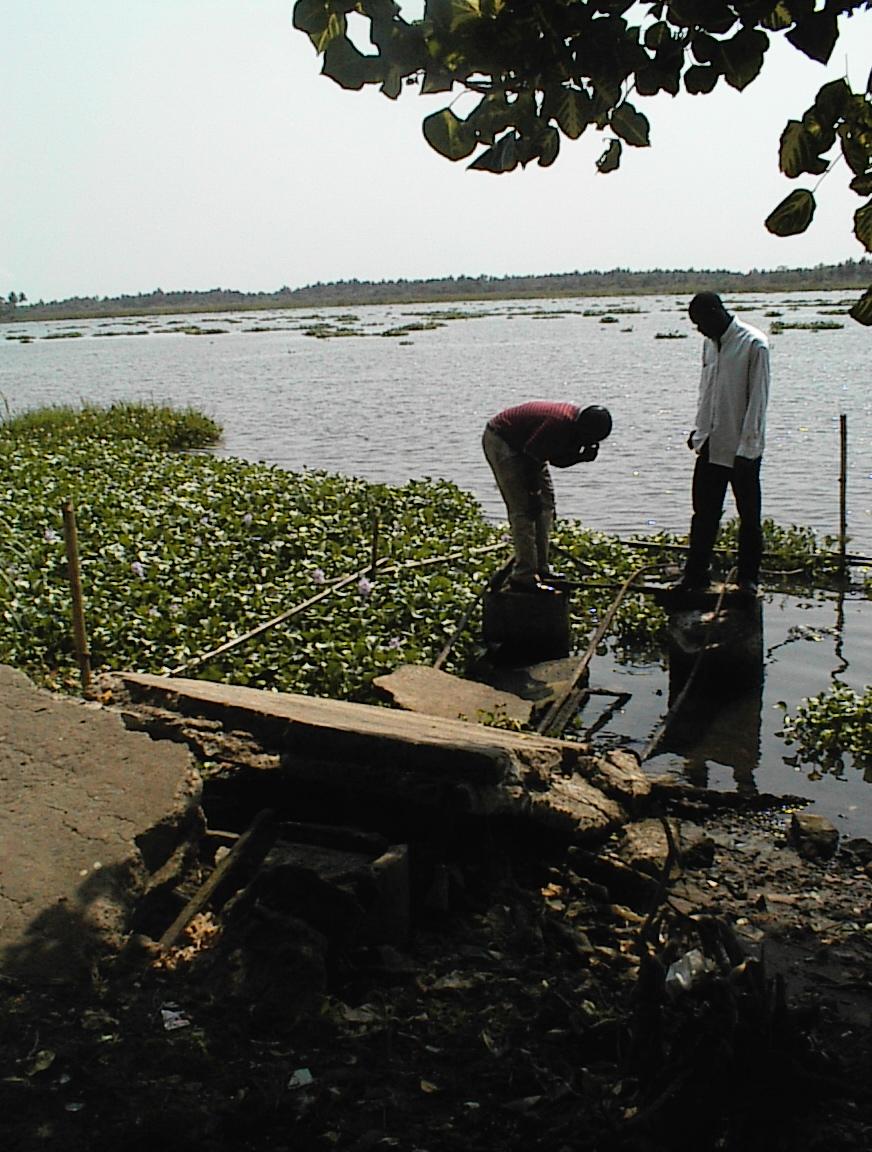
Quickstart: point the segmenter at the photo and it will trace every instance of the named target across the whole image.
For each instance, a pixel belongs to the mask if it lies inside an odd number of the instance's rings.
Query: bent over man
[[[549,544],[555,509],[554,492],[548,464],[561,468],[596,459],[599,443],[611,433],[612,421],[609,411],[599,405],[582,408],[567,402],[532,401],[501,411],[488,422],[483,435],[483,449],[506,506],[515,554],[509,585],[519,591],[554,593],[555,589],[550,585]]]
[[[675,587],[676,592],[706,589],[710,580],[710,562],[721,519],[727,486],[732,489],[740,522],[737,579],[741,592],[756,597],[762,551],[760,467],[764,450],[766,413],[770,379],[769,346],[765,334],[731,316],[716,293],[705,292],[695,295],[689,305],[690,318],[705,339],[695,428],[688,438],[688,446],[697,453],[692,490],[692,515],[689,552],[682,580]]]

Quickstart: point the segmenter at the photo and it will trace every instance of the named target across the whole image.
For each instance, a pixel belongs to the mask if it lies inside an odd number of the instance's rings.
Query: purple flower
[[[253,516],[249,511],[243,515],[242,519],[243,525],[250,526],[253,520]]]
[[[58,535],[54,529],[48,526],[44,531],[44,539],[46,543],[55,543],[58,539]]]
[[[137,560],[132,563],[130,567],[132,573],[140,579],[145,579],[145,569],[142,563]]]
[[[395,636],[390,639],[387,646],[389,649],[396,650],[401,647],[401,638]]]
[[[375,587],[374,583],[365,576],[361,578],[358,584],[358,591],[361,597],[365,599],[369,597]]]
[[[321,586],[325,583],[326,579],[324,571],[320,567],[315,569],[312,575],[313,584]]]

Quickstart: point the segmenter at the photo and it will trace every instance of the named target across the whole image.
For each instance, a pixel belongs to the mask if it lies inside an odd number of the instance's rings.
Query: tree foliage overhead
[[[469,168],[502,174],[533,162],[546,167],[557,158],[562,136],[574,141],[589,128],[605,133],[605,148],[596,165],[601,174],[618,169],[624,148],[650,146],[649,122],[636,101],[662,92],[707,95],[721,82],[743,91],[760,73],[773,36],[782,36],[804,55],[825,64],[839,39],[839,19],[872,6],[872,0],[679,0],[672,3],[625,0],[425,0],[422,20],[405,20],[395,0],[296,0],[293,19],[323,57],[323,73],[348,90],[375,84],[392,99],[408,84],[425,94],[460,91],[474,98],[462,116],[452,104],[424,118],[423,132],[431,147],[450,160],[470,159]],[[802,118],[788,122],[780,142],[780,166],[786,177],[821,176],[841,156],[851,173],[850,188],[866,200],[854,215],[854,234],[867,251],[872,251],[872,74],[865,92],[854,92],[845,79],[825,85]],[[782,237],[806,230],[815,212],[814,188],[792,191],[765,220],[768,230]],[[872,324],[872,287],[851,311],[863,324]]]

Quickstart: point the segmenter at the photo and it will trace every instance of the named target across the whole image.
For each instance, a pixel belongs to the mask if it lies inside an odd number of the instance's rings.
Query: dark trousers
[[[692,492],[693,510],[690,534],[690,546],[684,574],[689,580],[702,581],[708,577],[710,562],[722,515],[727,487],[732,489],[740,522],[738,545],[738,582],[757,582],[762,554],[760,459],[746,461],[737,469],[709,463],[709,448],[707,442],[698,454],[694,471]]]

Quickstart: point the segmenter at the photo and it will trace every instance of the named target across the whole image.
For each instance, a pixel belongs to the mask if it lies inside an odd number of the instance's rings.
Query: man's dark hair
[[[577,422],[583,438],[583,443],[588,444],[598,443],[607,438],[612,430],[612,418],[609,410],[602,406],[594,405],[587,407],[580,412],[577,418]]]
[[[695,321],[700,315],[705,316],[719,315],[727,311],[719,294],[708,291],[695,294],[690,303],[688,310],[691,319]]]

